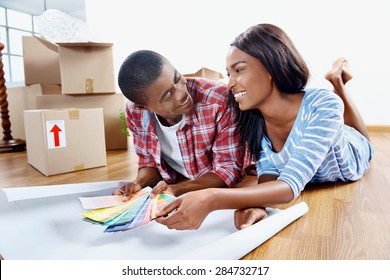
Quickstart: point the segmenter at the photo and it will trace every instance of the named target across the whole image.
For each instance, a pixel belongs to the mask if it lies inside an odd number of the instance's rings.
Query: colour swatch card
[[[111,196],[83,197],[79,197],[80,201],[85,209],[97,208],[81,214],[85,218],[82,220],[95,224],[99,224],[107,227],[103,232],[109,232],[126,231],[146,224],[155,219],[158,211],[166,205],[174,200],[174,196],[166,194],[158,194],[153,200],[149,197],[152,189],[147,187],[132,195],[132,197],[127,201],[122,203],[120,196]]]
[[[79,197],[79,199],[84,209],[95,209],[116,206],[120,205],[124,203],[122,200],[122,196],[118,195],[107,195],[105,196],[101,196],[95,197],[97,196],[91,197]]]

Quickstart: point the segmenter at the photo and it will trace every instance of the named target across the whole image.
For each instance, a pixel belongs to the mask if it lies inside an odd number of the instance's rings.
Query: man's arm
[[[134,181],[134,183],[138,184],[143,188],[147,186],[154,187],[159,181],[163,180],[162,179],[159,172],[156,168],[147,167],[145,167],[138,170],[137,178]]]
[[[177,183],[168,185],[167,191],[168,191],[172,192],[175,196],[179,196],[185,193],[192,191],[204,189],[209,188],[218,188],[227,187],[226,183],[217,175],[214,173],[210,172],[201,176],[196,179],[192,180],[186,179],[188,180],[183,180]],[[159,190],[157,189],[153,192],[158,192]]]

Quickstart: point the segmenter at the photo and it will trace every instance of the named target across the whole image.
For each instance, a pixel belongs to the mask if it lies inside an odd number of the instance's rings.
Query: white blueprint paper
[[[104,182],[17,188],[6,188],[0,189],[0,253],[4,259],[41,259],[46,260],[53,259],[57,260],[78,259],[111,259],[116,260],[135,259],[139,260],[148,259],[163,259],[167,260],[178,259],[239,259],[271,237],[286,226],[306,213],[308,209],[306,203],[300,203],[285,210],[268,209],[269,217],[244,230],[239,231],[235,228],[233,220],[233,210],[213,211],[198,230],[186,231],[170,230],[155,222],[125,232],[103,233],[105,227],[84,222],[81,214],[85,212],[79,200],[79,196],[88,196],[109,195],[114,190],[126,183],[126,181],[110,181]]]

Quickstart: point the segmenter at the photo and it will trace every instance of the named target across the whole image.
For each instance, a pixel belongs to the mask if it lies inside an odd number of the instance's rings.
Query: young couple
[[[185,230],[198,228],[209,213],[219,209],[237,209],[234,216],[236,228],[242,229],[266,217],[265,207],[287,203],[299,196],[308,183],[358,180],[367,171],[373,151],[365,125],[357,109],[348,95],[345,85],[352,77],[345,58],[336,60],[325,77],[333,86],[334,90],[307,87],[310,72],[305,62],[286,33],[277,26],[269,24],[257,24],[235,38],[231,44],[226,57],[226,67],[229,79],[227,85],[199,78],[184,78],[167,59],[155,52],[146,50],[134,52],[126,58],[119,72],[118,81],[122,92],[128,100],[126,109],[128,126],[133,136],[135,149],[139,158],[139,168],[137,176],[133,182],[113,192],[127,197],[146,186],[154,187],[151,196],[163,192],[173,193],[177,198],[160,212],[157,221],[171,229]],[[246,175],[245,171],[251,161],[255,163],[257,176]]]

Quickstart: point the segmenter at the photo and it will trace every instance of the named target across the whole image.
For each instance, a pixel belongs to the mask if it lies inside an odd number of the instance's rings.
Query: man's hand
[[[155,187],[154,186],[149,197],[153,199],[156,195],[163,193],[165,193],[169,194],[174,195],[174,194],[171,188],[166,182],[162,181],[161,181],[157,183]]]
[[[141,185],[132,182],[125,185],[119,189],[116,190],[111,194],[116,195],[121,195],[122,197],[122,201],[127,201],[131,198],[132,194],[133,194],[142,189]]]
[[[235,211],[234,216],[234,222],[237,229],[243,229],[250,226],[259,221],[267,217],[267,213],[265,209],[263,208],[249,208],[247,209],[240,209]]]

